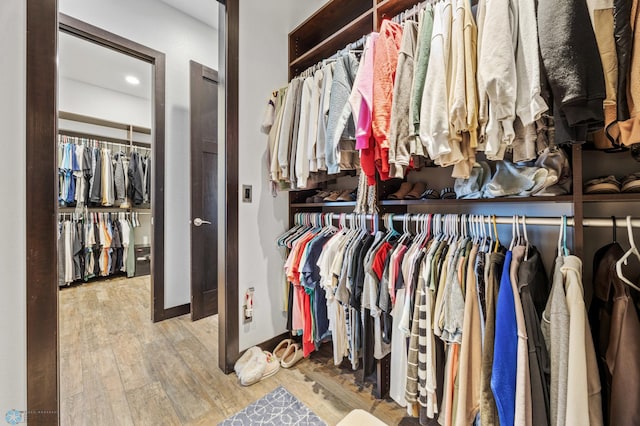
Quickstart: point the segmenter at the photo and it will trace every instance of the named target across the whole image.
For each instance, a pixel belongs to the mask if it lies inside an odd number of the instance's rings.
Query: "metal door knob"
[[[209,221],[204,220],[200,218],[195,218],[193,222],[195,226],[199,227],[200,226],[204,224],[211,224],[211,222]]]

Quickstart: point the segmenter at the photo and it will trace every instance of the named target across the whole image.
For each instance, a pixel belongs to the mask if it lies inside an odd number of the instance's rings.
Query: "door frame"
[[[172,311],[164,308],[164,229],[165,145],[165,54],[67,15],[59,13],[59,30],[98,45],[138,59],[150,64],[153,72],[152,127],[152,188],[151,207],[152,213],[151,260],[150,318],[154,323],[175,315]]]
[[[27,328],[26,344],[27,356],[27,407],[30,425],[59,424],[59,378],[57,258],[56,228],[57,218],[57,171],[55,162],[57,133],[57,37],[59,29],[57,0],[26,0],[26,194],[26,306]],[[219,201],[225,205],[224,229],[218,229],[221,252],[219,259],[219,324],[219,368],[226,373],[233,371],[233,364],[239,355],[238,240],[238,124],[239,0],[218,1],[226,6],[220,16],[219,34],[224,38],[224,49],[220,49],[221,92],[225,95],[222,102],[224,118],[224,163],[225,188]],[[164,102],[158,112],[164,115]]]
[[[203,216],[199,208],[194,209],[194,194],[202,194],[203,182],[202,177],[203,168],[200,156],[202,152],[202,127],[201,123],[202,107],[199,102],[200,84],[204,78],[215,83],[218,90],[220,82],[217,71],[191,59],[189,64],[190,70],[190,150],[191,156],[190,160],[191,176],[191,198],[190,213],[191,221],[198,216],[212,221],[210,217]],[[202,250],[200,236],[193,236],[196,229],[194,224],[190,227],[191,261],[191,320],[195,321],[218,312],[217,300],[219,285],[217,281],[216,290],[215,306],[210,306],[203,297],[203,276],[204,272],[194,267],[194,260],[198,249]],[[217,159],[219,154],[218,134],[216,134],[215,153]],[[219,102],[216,111],[216,120],[219,121]],[[218,226],[218,221],[206,226]],[[196,265],[201,265],[201,257]],[[216,199],[217,208],[220,200]],[[211,310],[217,311],[210,315]],[[219,276],[215,276],[216,282]],[[218,128],[218,122],[215,127]],[[216,175],[216,184],[218,180]]]

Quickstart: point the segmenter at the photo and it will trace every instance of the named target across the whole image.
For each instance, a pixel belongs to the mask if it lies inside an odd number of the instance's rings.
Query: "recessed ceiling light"
[[[126,82],[132,85],[138,85],[140,84],[140,80],[136,77],[131,75],[129,75],[125,77]]]

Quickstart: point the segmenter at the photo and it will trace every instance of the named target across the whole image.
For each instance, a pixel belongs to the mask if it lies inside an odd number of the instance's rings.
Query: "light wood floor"
[[[354,376],[333,366],[328,355],[317,355],[302,361],[293,369],[282,369],[274,376],[249,387],[240,387],[234,374],[226,375],[217,367],[218,322],[216,316],[193,322],[188,315],[156,324],[151,323],[149,309],[149,277],[96,282],[62,290],[59,301],[61,408],[62,425],[215,425],[282,384],[328,424],[335,424],[353,409],[361,408],[372,413],[389,425],[400,423],[406,411],[392,402],[374,400],[370,388],[362,389],[354,384]]]

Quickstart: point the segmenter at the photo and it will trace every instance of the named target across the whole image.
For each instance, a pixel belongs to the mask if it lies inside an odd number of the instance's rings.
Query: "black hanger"
[[[617,243],[617,229],[616,218],[615,216],[611,216],[612,221],[613,225],[613,231],[612,229],[613,237],[613,243]]]

